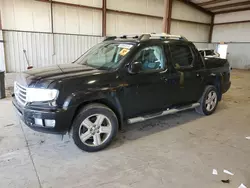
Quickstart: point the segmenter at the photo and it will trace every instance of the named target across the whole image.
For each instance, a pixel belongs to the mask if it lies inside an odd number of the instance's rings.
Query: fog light
[[[35,124],[38,125],[43,126],[43,122],[42,119],[36,118],[35,119]]]
[[[45,126],[48,127],[55,127],[55,120],[44,119],[46,120],[44,120],[45,122]]]

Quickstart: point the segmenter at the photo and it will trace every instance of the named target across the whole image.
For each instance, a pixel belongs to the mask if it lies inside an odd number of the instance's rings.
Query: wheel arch
[[[206,83],[207,87],[208,85],[212,85],[216,87],[218,95],[218,100],[220,101],[222,98],[222,93],[221,89],[223,80],[222,80],[223,78],[221,74],[211,74],[209,78]]]
[[[71,121],[71,125],[69,127],[69,131],[71,130],[72,126],[74,120],[77,115],[81,110],[83,108],[87,105],[95,103],[98,103],[106,106],[112,110],[115,114],[117,117],[119,125],[119,129],[122,130],[123,128],[123,112],[120,104],[118,100],[116,98],[114,101],[106,98],[97,98],[95,99],[84,101],[79,102],[76,108],[73,116]]]

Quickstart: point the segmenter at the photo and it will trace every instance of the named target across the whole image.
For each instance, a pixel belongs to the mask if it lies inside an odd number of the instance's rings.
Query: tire
[[[74,121],[72,127],[73,129],[72,134],[74,142],[79,149],[89,152],[94,152],[99,151],[109,146],[112,141],[116,135],[118,130],[118,122],[117,118],[115,114],[111,109],[106,106],[101,104],[96,103],[92,104],[86,106],[79,112]]]
[[[197,112],[203,115],[211,115],[216,110],[218,103],[218,92],[215,86],[210,85],[206,87],[202,96],[200,100],[199,99],[200,106],[195,108],[196,112]]]

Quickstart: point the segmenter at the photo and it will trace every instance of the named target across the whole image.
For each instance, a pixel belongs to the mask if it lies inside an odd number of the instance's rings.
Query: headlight
[[[59,90],[53,89],[47,89],[31,88],[27,88],[27,93],[26,98],[27,102],[38,102],[51,101],[57,98],[59,92],[57,91]]]

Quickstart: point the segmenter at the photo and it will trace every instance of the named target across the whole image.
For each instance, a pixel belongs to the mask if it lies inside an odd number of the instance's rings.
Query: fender
[[[221,86],[222,88],[223,81],[223,77],[221,73],[219,72],[211,72],[207,80],[207,85],[211,84],[215,86],[217,88],[218,92],[218,100],[220,101],[222,97]]]
[[[112,110],[113,110],[117,117],[119,122],[120,128],[123,129],[123,110],[117,95],[116,90],[109,88],[108,90],[108,87],[106,91],[102,90],[88,91],[80,91],[72,93],[71,95],[67,97],[63,105],[63,109],[66,110],[72,108],[74,109],[74,115],[77,111],[77,110],[86,104],[93,102],[101,103],[107,106]]]

